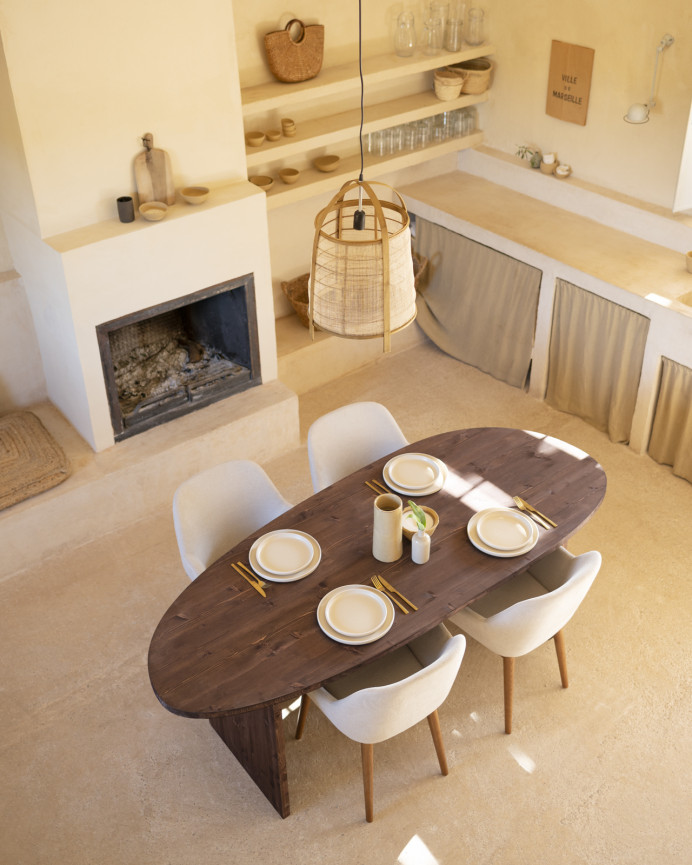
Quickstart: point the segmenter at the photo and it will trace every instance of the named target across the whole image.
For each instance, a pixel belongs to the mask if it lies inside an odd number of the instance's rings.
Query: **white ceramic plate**
[[[481,541],[490,546],[499,550],[514,551],[523,547],[531,540],[534,522],[529,518],[510,508],[499,507],[488,509],[479,514],[476,524],[476,531]]]
[[[427,495],[439,491],[444,485],[447,473],[446,465],[440,460],[435,457],[425,454],[416,454],[411,453],[400,455],[389,460],[383,468],[383,479],[390,488],[403,495],[411,497]],[[403,486],[390,472],[391,463],[395,463],[394,473],[400,478],[404,469],[404,479],[409,483],[415,482],[416,477],[420,483],[421,474],[420,470],[422,466],[424,471],[429,471],[432,466],[436,472],[434,480],[422,487]],[[405,456],[408,462],[397,465],[395,461],[401,460]],[[406,471],[417,463],[418,469]]]
[[[469,539],[474,546],[481,551],[493,556],[502,557],[510,557],[522,555],[532,549],[539,539],[539,534],[538,527],[532,520],[532,535],[528,542],[523,546],[517,549],[509,551],[501,550],[488,545],[482,541],[477,532],[477,523],[479,518],[484,512],[484,510],[473,515],[470,519],[467,525],[467,532]]]
[[[299,580],[307,576],[317,568],[321,559],[321,549],[318,542],[309,534],[295,530],[290,530],[290,534],[296,534],[307,540],[312,548],[312,555],[307,565],[299,570],[291,573],[277,574],[265,569],[258,559],[257,552],[258,547],[268,538],[277,534],[285,535],[288,530],[278,530],[266,534],[257,539],[250,549],[249,554],[250,565],[255,573],[264,579],[275,582],[287,582]]]
[[[314,550],[312,543],[304,534],[293,531],[277,531],[266,535],[261,539],[256,550],[257,561],[265,571],[274,574],[286,576],[297,572],[307,567],[313,558]]]
[[[355,585],[349,587],[331,597],[325,606],[325,617],[327,622],[334,630],[343,635],[351,637],[363,637],[373,633],[383,626],[387,615],[387,608],[382,594],[369,591],[365,586]]]
[[[397,485],[406,489],[417,490],[426,488],[434,484],[437,480],[441,470],[437,463],[431,458],[422,454],[402,454],[391,459],[387,464],[387,469],[389,476]]]
[[[387,611],[385,619],[382,625],[370,634],[359,636],[347,636],[334,629],[327,620],[325,612],[327,605],[339,594],[354,588],[354,586],[342,586],[333,590],[323,597],[317,608],[317,618],[319,626],[326,635],[337,642],[350,645],[359,645],[373,642],[386,634],[391,628],[395,618],[395,612],[394,607],[390,599],[376,589],[365,586],[357,586],[357,588],[376,594],[381,597]]]

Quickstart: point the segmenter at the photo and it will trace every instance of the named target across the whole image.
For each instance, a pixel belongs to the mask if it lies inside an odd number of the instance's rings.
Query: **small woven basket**
[[[494,64],[486,58],[477,58],[449,66],[447,69],[452,71],[463,79],[461,92],[468,94],[477,94],[485,92],[488,88],[490,84],[490,79]]]
[[[463,83],[460,75],[444,70],[436,70],[434,74],[434,92],[438,99],[445,101],[455,99],[459,97]]]

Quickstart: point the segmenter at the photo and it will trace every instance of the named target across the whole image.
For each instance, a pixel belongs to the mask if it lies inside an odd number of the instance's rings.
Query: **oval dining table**
[[[544,434],[514,428],[475,428],[445,432],[417,441],[358,470],[292,508],[242,541],[211,565],[179,595],[160,620],[151,640],[148,663],[151,686],[162,705],[174,714],[191,718],[206,718],[282,817],[290,813],[281,707],[296,698],[411,641],[560,546],[590,518],[605,497],[606,477],[601,465],[580,449]],[[435,510],[439,516],[427,564],[412,563],[409,542],[404,540],[402,558],[386,565],[372,557],[373,494],[365,481],[383,480],[383,468],[392,455],[409,452],[427,454],[443,461],[448,470],[441,490],[414,500]],[[398,610],[392,628],[378,640],[362,645],[346,645],[329,638],[318,625],[316,611],[322,597],[338,586],[369,583],[374,574],[381,574],[419,608],[406,616]],[[233,568],[231,563],[248,563],[249,548],[264,532],[290,528],[309,533],[321,546],[321,559],[314,572],[293,582],[267,582],[263,598]],[[523,555],[502,557],[481,552],[470,541],[465,528],[472,514],[489,507],[512,507],[517,494],[558,524],[552,529],[539,528],[537,544]],[[409,496],[400,495],[405,506]]]

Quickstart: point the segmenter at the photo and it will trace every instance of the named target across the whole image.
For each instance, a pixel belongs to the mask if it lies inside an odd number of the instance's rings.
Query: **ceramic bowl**
[[[409,506],[402,511],[402,530],[405,537],[410,540],[417,531],[415,520],[412,515],[412,509]],[[421,506],[426,515],[432,519],[432,522],[426,526],[426,533],[431,536],[439,524],[439,516],[436,511],[426,506]]]
[[[203,203],[209,197],[209,188],[201,186],[191,186],[183,188],[180,192],[181,196],[187,203],[195,205]]]
[[[259,175],[254,175],[249,178],[250,182],[266,191],[273,186],[274,180],[271,176]]]
[[[168,209],[168,205],[159,201],[151,201],[140,205],[139,212],[143,218],[149,221],[157,221],[164,218]]]
[[[265,134],[262,132],[249,132],[246,136],[246,140],[249,145],[255,147],[260,146],[264,142],[265,138]]]
[[[282,181],[287,184],[291,184],[295,183],[298,179],[300,175],[300,171],[296,169],[292,168],[285,168],[280,170],[279,175]]]
[[[278,141],[281,137],[281,130],[273,129],[266,132],[266,136],[267,140],[272,141]]]
[[[340,157],[337,155],[325,155],[315,158],[313,164],[318,170],[324,172],[332,172],[337,168],[340,162]]]

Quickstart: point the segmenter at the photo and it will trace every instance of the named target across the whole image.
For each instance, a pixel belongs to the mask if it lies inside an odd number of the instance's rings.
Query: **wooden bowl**
[[[340,157],[337,155],[324,155],[314,159],[313,164],[315,168],[322,172],[331,172],[337,169],[340,162]]]
[[[567,178],[571,175],[572,171],[571,166],[565,163],[561,163],[556,166],[555,172],[555,177],[561,179]]]
[[[266,132],[266,136],[267,140],[272,141],[278,141],[281,137],[281,130],[273,129]]]
[[[271,176],[259,175],[254,175],[249,178],[250,182],[266,191],[273,186],[274,180]]]
[[[260,146],[264,142],[265,138],[265,134],[262,132],[249,132],[246,136],[246,140],[249,145],[255,147]]]
[[[203,203],[209,197],[209,188],[201,186],[184,187],[180,192],[181,196],[187,203],[195,205]]]
[[[291,184],[295,183],[298,179],[300,175],[300,171],[296,169],[292,168],[285,168],[280,170],[279,175],[282,181],[287,184]]]
[[[417,531],[415,520],[412,516],[412,509],[409,506],[402,511],[402,531],[406,538],[410,540]],[[422,510],[426,513],[426,517],[429,517],[426,527],[426,533],[431,536],[439,524],[439,516],[436,511],[426,506],[421,506]]]
[[[143,218],[149,221],[158,221],[164,218],[168,209],[168,205],[159,201],[150,201],[139,206],[139,211]]]

